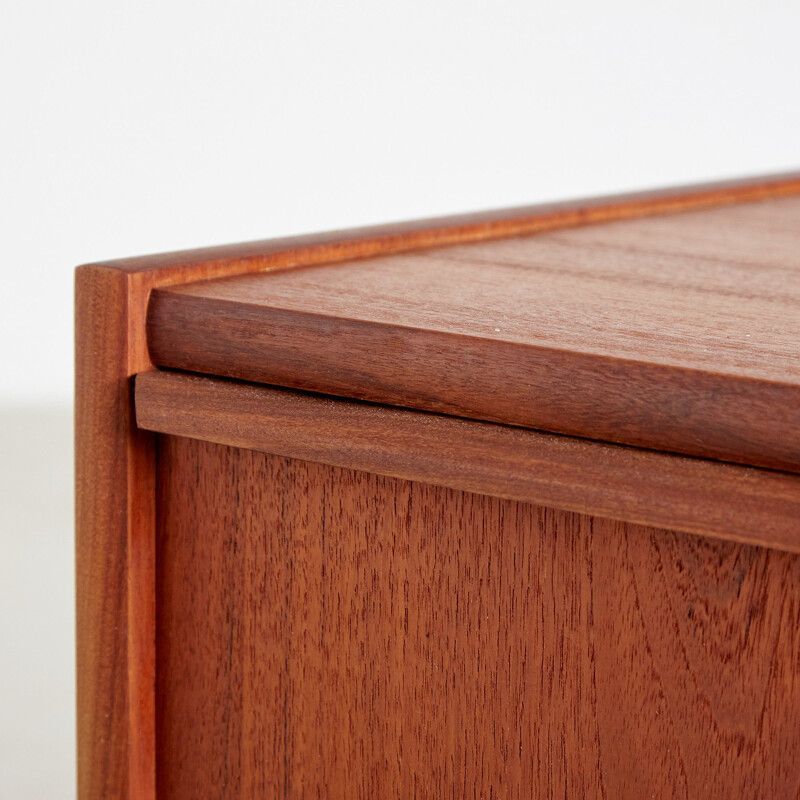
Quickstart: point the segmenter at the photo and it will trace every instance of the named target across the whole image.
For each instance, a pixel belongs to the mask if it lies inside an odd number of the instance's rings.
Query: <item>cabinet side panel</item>
[[[159,797],[587,797],[796,797],[800,783],[800,560],[788,553],[613,522],[521,503],[164,435],[159,439],[157,547],[157,769]]]

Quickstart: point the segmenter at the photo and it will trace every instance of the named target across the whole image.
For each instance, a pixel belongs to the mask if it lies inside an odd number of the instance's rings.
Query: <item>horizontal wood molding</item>
[[[160,366],[498,422],[629,445],[791,471],[800,469],[800,197],[782,197],[655,218],[638,219],[482,243],[470,243],[310,268],[172,286],[152,293],[147,324],[150,357]]]
[[[342,400],[281,389],[158,370],[136,378],[136,424],[147,430],[360,470],[615,519],[800,552],[800,478],[796,475],[537,432],[508,426]]]
[[[208,278],[281,267],[333,262],[388,253],[531,234],[544,231],[654,215],[678,213],[696,209],[800,194],[800,171],[604,196],[500,209],[305,235],[178,251],[105,261],[104,265],[128,272],[172,269],[185,271],[185,280],[199,280],[198,267],[204,267]]]

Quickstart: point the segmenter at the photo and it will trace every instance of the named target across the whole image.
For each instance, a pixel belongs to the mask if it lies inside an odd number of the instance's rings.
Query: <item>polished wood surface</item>
[[[463,242],[481,241],[624,219],[676,213],[688,210],[800,194],[800,171],[681,186],[485,211],[336,231],[147,255],[106,261],[105,265],[130,273],[169,269],[183,272],[183,281],[195,280],[199,268],[205,269],[207,277],[263,270],[269,268],[338,261]]]
[[[800,552],[800,475],[685,457],[493,424],[193,375],[156,371],[136,377],[137,424],[144,429],[345,467],[597,515]]]
[[[79,268],[76,277],[76,370],[75,425],[76,480],[77,775],[79,800],[153,800],[155,791],[155,438],[134,426],[130,378],[140,366],[134,357],[129,309],[136,306],[137,289],[122,272],[96,267]]]
[[[81,800],[152,798],[155,793],[155,523],[156,477],[155,436],[133,425],[132,376],[152,369],[145,333],[146,308],[153,288],[250,272],[348,260],[439,245],[481,241],[582,225],[800,193],[800,176],[789,175],[504,211],[442,219],[110,261],[79,267],[76,279],[76,504],[78,723],[78,795]]]
[[[661,217],[633,220],[304,269],[168,287],[152,293],[148,321],[148,341],[153,362],[164,366],[502,422],[585,437],[788,470],[800,469],[800,197],[787,197]]]
[[[696,798],[796,798],[800,789],[800,559],[792,554],[614,522],[499,499],[174,437],[159,438],[158,579],[158,789],[162,797],[467,797]]]
[[[151,368],[144,332],[143,322],[150,291],[157,287],[248,273],[335,262],[451,244],[483,241],[618,220],[676,213],[688,210],[800,194],[800,172],[796,172],[652,190],[625,194],[536,205],[290,237],[108,260],[89,266],[122,272],[129,277],[129,348],[141,370]]]

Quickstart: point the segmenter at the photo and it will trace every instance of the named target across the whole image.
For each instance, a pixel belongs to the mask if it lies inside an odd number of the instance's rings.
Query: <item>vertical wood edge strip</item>
[[[130,313],[137,300],[125,273],[89,265],[76,271],[76,390],[75,413],[76,500],[77,744],[79,800],[110,798],[151,800],[155,799],[155,538],[155,437],[135,427],[131,380],[136,362],[130,358]]]

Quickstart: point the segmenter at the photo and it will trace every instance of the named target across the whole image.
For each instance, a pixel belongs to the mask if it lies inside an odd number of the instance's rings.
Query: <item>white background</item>
[[[800,167],[800,4],[769,2],[489,2],[270,2],[41,2],[4,2],[0,8],[0,349],[0,453],[0,796],[23,799],[73,797],[73,620],[70,407],[72,387],[72,268],[78,263],[105,258]]]

